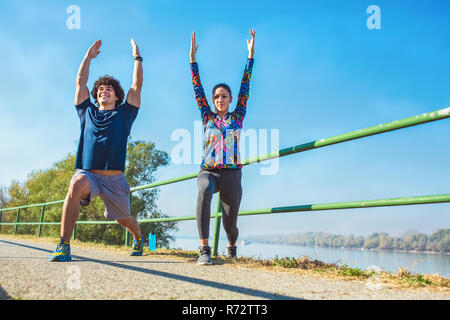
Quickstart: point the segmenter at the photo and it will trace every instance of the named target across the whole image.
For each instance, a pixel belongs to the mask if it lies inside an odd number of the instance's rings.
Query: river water
[[[288,257],[302,257],[306,255],[310,258],[319,260],[324,262],[341,264],[356,268],[366,270],[370,267],[376,266],[385,271],[396,273],[398,268],[405,268],[411,272],[423,274],[433,274],[437,273],[445,277],[450,278],[450,254],[445,254],[423,253],[407,252],[385,251],[374,251],[355,249],[343,249],[299,246],[289,245],[257,243],[252,243],[245,245],[238,243],[238,256],[242,256],[263,259],[268,259]],[[174,248],[180,248],[186,250],[198,250],[199,244],[199,239],[178,237],[175,242],[169,247]],[[225,254],[227,242],[225,239],[221,239],[218,250],[220,254]]]

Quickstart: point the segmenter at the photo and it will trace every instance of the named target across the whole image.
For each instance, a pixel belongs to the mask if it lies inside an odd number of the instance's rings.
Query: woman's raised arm
[[[204,91],[200,78],[198,65],[196,61],[196,56],[198,45],[196,44],[195,33],[193,31],[191,38],[190,61],[190,66],[193,86],[194,90],[195,98],[197,102],[198,108],[200,109],[203,122],[206,122],[208,118],[212,112],[210,107],[207,101]]]
[[[242,120],[245,117],[246,113],[247,102],[249,98],[249,89],[253,66],[254,49],[255,37],[255,30],[250,28],[250,33],[252,37],[252,40],[247,40],[247,44],[249,52],[248,59],[246,63],[238,97],[238,100],[236,108],[234,112],[238,114]]]

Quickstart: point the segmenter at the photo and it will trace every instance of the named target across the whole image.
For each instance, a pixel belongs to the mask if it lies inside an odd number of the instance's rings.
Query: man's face
[[[214,92],[213,101],[217,111],[222,112],[228,112],[229,106],[229,105],[232,101],[232,98],[229,93],[228,90],[222,87],[218,87]]]
[[[107,106],[114,105],[115,107],[115,104],[118,99],[112,86],[110,85],[101,85],[98,87],[97,96],[97,100],[101,106]]]

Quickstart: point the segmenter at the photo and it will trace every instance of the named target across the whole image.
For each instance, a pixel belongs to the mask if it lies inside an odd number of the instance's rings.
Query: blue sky
[[[2,137],[0,185],[8,187],[13,179],[24,180],[32,170],[45,169],[75,150],[79,135],[79,121],[73,106],[76,73],[86,51],[95,40],[102,39],[101,55],[91,63],[89,88],[100,75],[110,74],[119,79],[124,88],[129,88],[132,79],[131,36],[135,39],[144,58],[144,84],[141,109],[132,130],[132,138],[155,141],[157,147],[170,153],[177,143],[171,140],[171,133],[180,128],[193,133],[194,121],[199,121],[190,78],[188,52],[191,31],[196,31],[199,48],[197,57],[205,90],[208,94],[217,82],[227,82],[236,96],[247,55],[246,39],[250,28],[256,28],[255,62],[244,129],[279,129],[279,146],[283,148],[444,108],[450,107],[450,25],[448,1],[228,1],[128,1],[2,1],[0,16],[0,86],[0,133]],[[431,123],[302,153],[280,159],[278,174],[260,175],[261,164],[243,168],[243,210],[290,205],[387,198],[449,193],[450,187],[450,143],[448,138],[450,119]],[[450,227],[449,203],[432,205],[240,217],[239,224],[241,235],[322,231],[344,234],[366,235],[372,232],[386,232],[396,235],[408,230],[430,233],[437,229]],[[192,180],[161,188],[159,207],[170,216],[192,215],[195,211],[196,182]],[[158,171],[158,179],[166,179],[198,171],[198,164],[171,165]],[[368,5],[378,5],[381,11],[381,30],[369,30],[366,25]],[[68,5],[78,5],[81,11],[81,29],[69,30],[66,25]],[[179,235],[196,236],[195,221],[181,222]]]

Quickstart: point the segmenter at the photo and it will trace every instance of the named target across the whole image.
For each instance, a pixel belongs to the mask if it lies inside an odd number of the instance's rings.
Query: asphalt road
[[[48,263],[48,255],[55,249],[55,244],[20,240],[0,237],[0,299],[108,299],[137,299],[154,300],[189,299],[226,300],[243,299],[250,300],[267,299],[271,300],[308,299],[388,299],[400,300],[421,299],[450,299],[450,293],[426,289],[415,289],[401,290],[387,287],[373,279],[365,281],[349,281],[324,279],[281,272],[275,272],[253,269],[232,267],[226,264],[209,266],[198,266],[195,261],[188,261],[178,258],[166,258],[148,254],[141,257],[131,257],[124,253],[104,249],[72,247],[72,261],[63,263]]]

